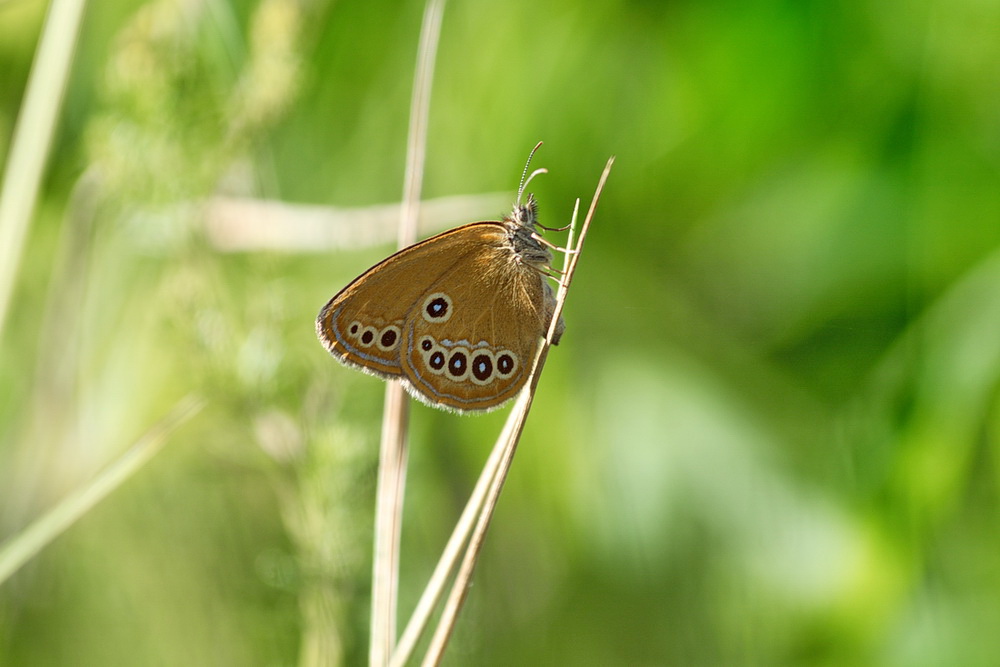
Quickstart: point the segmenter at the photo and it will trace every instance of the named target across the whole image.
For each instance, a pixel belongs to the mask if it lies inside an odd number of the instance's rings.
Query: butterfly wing
[[[385,378],[398,378],[404,375],[401,363],[402,333],[404,322],[415,304],[422,303],[428,287],[466,261],[467,256],[477,251],[477,247],[468,245],[465,240],[468,228],[490,223],[472,223],[435,236],[401,250],[368,270],[335,295],[320,311],[316,323],[317,335],[328,351],[342,363]]]
[[[454,230],[463,251],[460,261],[454,263],[429,284],[403,322],[402,339],[402,369],[412,394],[428,403],[461,411],[488,410],[499,406],[515,395],[525,384],[537,349],[551,316],[553,301],[551,290],[540,272],[520,261],[510,241],[508,229],[501,223],[477,223]]]

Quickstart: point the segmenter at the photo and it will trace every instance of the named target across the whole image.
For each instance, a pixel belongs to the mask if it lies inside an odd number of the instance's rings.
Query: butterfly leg
[[[552,249],[568,255],[576,253],[578,249],[572,249],[564,248],[554,244],[538,234],[533,233],[532,238],[544,245]]]

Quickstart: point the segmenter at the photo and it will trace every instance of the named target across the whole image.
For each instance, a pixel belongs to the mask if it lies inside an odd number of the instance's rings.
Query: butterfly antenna
[[[546,169],[540,169],[533,171],[529,177],[528,172],[530,163],[536,151],[542,146],[543,142],[539,141],[531,151],[525,165],[519,187],[516,205],[520,205],[524,190],[533,177],[541,173],[547,173]]]

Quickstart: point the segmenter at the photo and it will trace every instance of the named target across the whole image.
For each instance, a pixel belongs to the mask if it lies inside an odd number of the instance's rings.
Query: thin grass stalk
[[[513,458],[533,397],[532,392],[524,391],[519,396],[508,421],[512,428],[504,428],[507,437],[498,440],[499,464],[489,479],[488,489],[454,581],[440,618],[422,663],[424,667],[438,665],[453,633],[456,622],[467,595],[470,581],[484,540]]]
[[[152,427],[116,460],[84,487],[70,494],[49,511],[0,547],[0,584],[89,511],[99,502],[133,476],[140,468],[157,454],[174,431],[198,413],[204,405],[202,400],[192,397],[185,397],[167,415]]]
[[[503,440],[501,461],[490,487],[444,609],[422,664],[428,666],[439,664],[467,595],[471,579],[488,529],[526,421],[559,318],[597,205],[614,161],[612,156],[603,171],[575,246],[570,247],[548,332],[535,358],[527,389],[519,398],[498,444]],[[575,210],[570,234],[572,238],[576,220]]]
[[[496,490],[504,459],[510,452],[510,444],[520,416],[524,414],[523,404],[527,401],[527,392],[523,392],[518,397],[495,443],[459,520],[401,638],[391,662],[391,667],[402,667],[410,657],[442,595],[445,583],[458,565],[459,550],[467,544],[475,523],[482,515],[481,511],[489,493]],[[573,214],[567,246],[571,248],[579,201]]]
[[[386,389],[381,435],[376,502],[372,594],[371,639],[369,658],[371,667],[383,666],[393,649],[396,631],[396,615],[398,595],[398,580],[401,527],[408,455],[406,436],[409,412],[406,396],[398,382],[389,382]]]
[[[467,503],[411,617],[392,657],[389,667],[402,667],[410,657],[441,597],[445,584],[458,565],[459,552],[467,542],[489,492],[498,477],[506,447],[516,426],[516,418],[522,411],[521,405],[527,397],[523,392],[516,400],[511,412],[497,440],[494,445]]]
[[[505,439],[502,433],[485,464],[483,470],[428,582],[395,649],[389,667],[402,667],[410,657],[440,600],[446,584],[456,567],[461,550],[466,544],[489,488],[499,469],[504,448],[499,446]],[[505,425],[504,434],[509,429]],[[508,418],[508,425],[512,421]]]
[[[397,645],[390,663],[390,667],[402,667],[410,657],[441,597],[445,584],[458,564],[459,551],[467,543],[476,518],[482,507],[488,491],[497,479],[504,453],[515,427],[516,417],[521,411],[520,404],[523,398],[519,396],[485,464],[478,480],[445,548]],[[566,244],[568,248],[572,248],[579,205],[578,199],[574,210]],[[560,281],[560,290],[566,289]],[[568,265],[568,255],[564,264]]]
[[[371,639],[368,661],[372,667],[380,667],[387,664],[395,646],[400,542],[407,456],[406,433],[410,406],[399,382],[389,382],[387,386],[380,449],[373,564]],[[445,0],[430,0],[425,7],[421,31],[411,104],[403,198],[398,240],[400,249],[416,242],[418,214],[426,152],[427,119],[429,111],[435,61]]]
[[[13,135],[10,153],[0,194],[0,337],[3,332],[29,227],[59,116],[86,0],[53,0],[48,12]]]

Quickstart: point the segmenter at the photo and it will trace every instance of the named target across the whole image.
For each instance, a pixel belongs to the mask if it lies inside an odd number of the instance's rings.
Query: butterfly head
[[[537,202],[534,198],[533,194],[529,194],[526,201],[523,203],[519,200],[514,204],[510,220],[520,226],[533,231],[538,224],[538,206]]]
[[[516,261],[540,271],[545,272],[550,268],[552,256],[547,247],[542,243],[541,238],[536,231],[536,227],[542,227],[538,221],[538,206],[533,196],[529,194],[524,204],[519,201],[514,205],[511,215],[505,218],[503,223],[507,229],[508,240]]]
[[[509,240],[517,261],[543,273],[547,272],[551,265],[551,254],[541,242],[535,227],[544,227],[538,223],[538,204],[530,192],[524,200],[525,189],[536,175],[547,173],[547,169],[539,168],[529,174],[530,161],[543,142],[539,142],[532,150],[525,165],[512,213],[504,222],[508,229]]]

